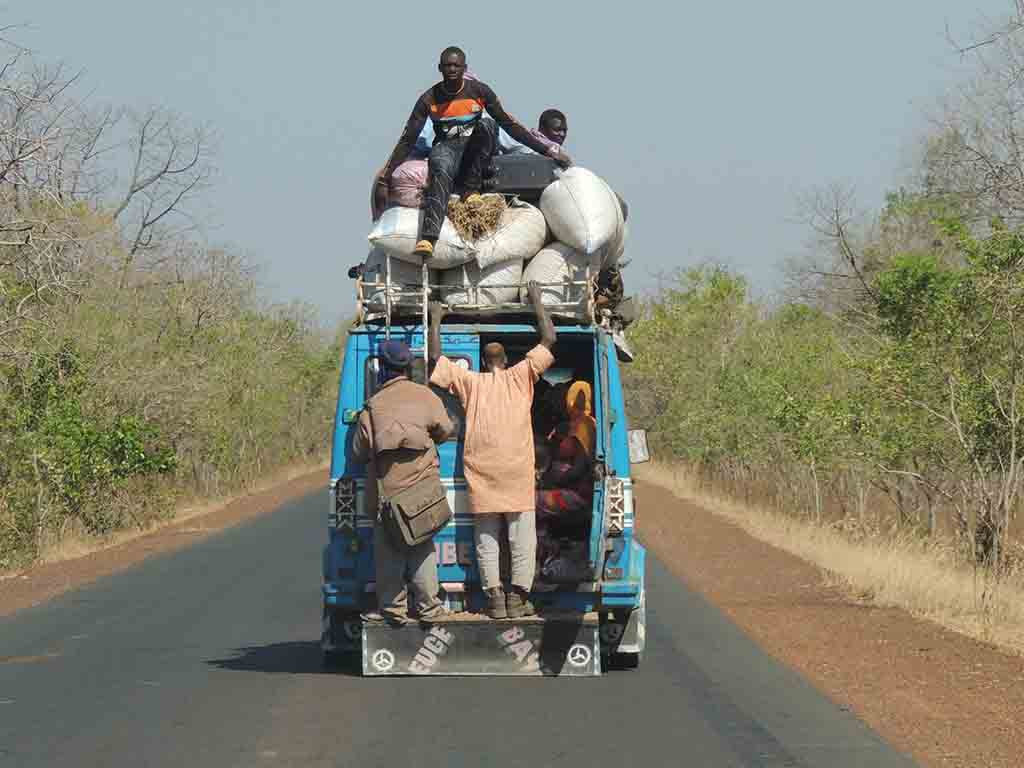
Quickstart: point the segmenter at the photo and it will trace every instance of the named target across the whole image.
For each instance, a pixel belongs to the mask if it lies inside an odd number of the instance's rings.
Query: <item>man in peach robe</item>
[[[458,396],[465,410],[465,438],[463,459],[470,511],[474,514],[476,547],[482,585],[488,599],[487,614],[493,618],[517,618],[534,614],[529,598],[536,569],[535,485],[534,448],[531,414],[535,383],[554,361],[551,350],[556,340],[555,328],[541,301],[539,285],[530,282],[528,292],[535,309],[541,339],[522,361],[509,368],[504,347],[497,343],[488,344],[483,351],[484,373],[464,370],[441,354],[440,325],[444,311],[441,304],[431,304],[430,357],[435,363],[431,383]],[[512,591],[506,598],[500,578],[499,561],[503,524],[507,524],[512,570],[511,575]]]

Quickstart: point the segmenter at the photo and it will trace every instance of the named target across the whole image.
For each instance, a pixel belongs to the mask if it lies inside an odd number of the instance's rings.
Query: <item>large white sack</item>
[[[391,262],[391,293],[392,305],[416,305],[422,303],[422,268],[392,257]],[[373,311],[383,311],[385,306],[387,267],[387,253],[381,249],[375,248],[370,253],[363,266],[364,299]],[[433,280],[436,276],[436,272],[433,276],[428,276],[428,280]],[[379,284],[370,287],[369,283]]]
[[[594,255],[597,260],[600,267],[605,268],[613,266],[619,262],[624,254],[626,241],[628,237],[629,231],[628,223],[623,221],[621,225],[608,243]]]
[[[368,236],[368,240],[374,247],[383,249],[393,256],[418,266],[420,261],[413,253],[418,238],[420,223],[423,213],[420,209],[401,207],[391,207],[384,212]],[[460,237],[448,219],[446,218],[434,250],[434,254],[428,262],[429,268],[446,269],[458,266],[472,260],[475,254],[475,249]]]
[[[497,228],[492,232],[472,243],[476,250],[476,262],[479,267],[485,270],[493,265],[515,260],[521,261],[532,257],[544,246],[548,239],[548,228],[544,215],[536,207],[520,201],[513,201],[503,213]]]
[[[440,276],[442,300],[452,307],[468,304],[490,305],[518,301],[523,271],[523,261],[505,261],[481,270],[474,262],[455,269],[443,271]],[[472,290],[474,286],[480,290]]]
[[[549,306],[556,304],[583,304],[586,296],[586,285],[573,285],[573,283],[586,282],[588,264],[591,268],[591,277],[595,277],[598,264],[593,256],[588,256],[563,243],[555,242],[539,251],[536,256],[527,263],[523,273],[523,287],[520,299],[526,304],[528,297],[525,286],[533,280],[541,284],[542,303]]]
[[[589,255],[596,253],[610,241],[621,228],[622,210],[614,191],[599,177],[587,169],[576,166],[563,171],[557,180],[545,188],[541,196],[540,207],[555,238],[577,250]]]

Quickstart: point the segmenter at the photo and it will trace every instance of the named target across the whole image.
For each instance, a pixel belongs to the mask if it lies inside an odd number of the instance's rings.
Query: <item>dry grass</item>
[[[325,460],[320,459],[295,463],[269,474],[258,482],[236,493],[213,498],[195,497],[181,504],[168,517],[152,521],[143,528],[118,531],[104,537],[96,537],[77,532],[70,533],[64,537],[47,545],[34,565],[63,562],[87,556],[96,552],[125,544],[160,529],[205,516],[226,506],[243,497],[268,490],[276,486],[326,467]],[[20,576],[28,568],[9,571],[0,571],[0,581]],[[202,533],[206,530],[200,521],[195,527],[182,529],[182,533]]]
[[[488,194],[479,197],[471,202],[460,200],[454,200],[449,203],[448,212],[448,217],[458,233],[464,240],[474,241],[496,230],[507,207],[504,196],[496,194]]]
[[[1024,574],[1014,573],[997,583],[957,561],[955,549],[947,543],[927,543],[915,538],[851,537],[835,526],[822,525],[782,515],[764,507],[741,505],[723,495],[708,492],[685,467],[655,463],[633,469],[640,480],[657,484],[734,522],[755,537],[818,566],[856,597],[884,607],[897,607],[961,633],[1024,654]]]

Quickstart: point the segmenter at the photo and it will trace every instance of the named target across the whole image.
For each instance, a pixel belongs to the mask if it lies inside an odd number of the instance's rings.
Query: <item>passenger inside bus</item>
[[[597,423],[594,416],[593,385],[593,349],[589,340],[574,345],[570,336],[561,335],[553,350],[556,362],[535,384],[532,416],[534,434],[537,531],[537,574],[533,590],[545,591],[571,587],[590,578],[588,556],[590,527],[593,512],[594,462]],[[533,339],[524,339],[521,344],[505,335],[500,338],[505,345],[510,365],[523,357]],[[481,334],[481,349],[493,339]]]
[[[538,468],[536,499],[538,542],[538,570],[540,581],[554,584],[578,582],[586,578],[587,556],[586,548],[593,506],[593,464],[596,424],[591,414],[590,386],[586,381],[575,380],[568,386],[560,416],[564,416],[547,435],[536,435]],[[560,394],[567,389],[557,384],[550,392]],[[553,399],[549,394],[548,405],[549,410]]]

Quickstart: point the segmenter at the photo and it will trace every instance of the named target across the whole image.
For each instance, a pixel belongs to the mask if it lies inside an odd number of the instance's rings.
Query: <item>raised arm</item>
[[[536,281],[530,281],[527,285],[527,291],[535,310],[538,331],[540,335],[540,343],[550,351],[555,344],[557,336],[554,325],[543,303],[540,286]]]
[[[431,364],[435,364],[442,353],[441,342],[440,325],[445,312],[443,304],[435,301],[430,303],[429,307],[430,323],[428,342],[428,359]]]

